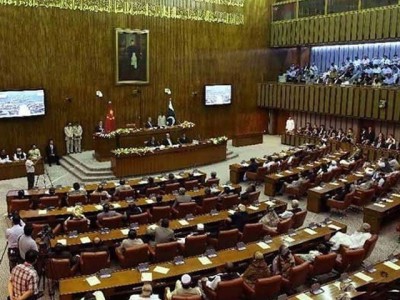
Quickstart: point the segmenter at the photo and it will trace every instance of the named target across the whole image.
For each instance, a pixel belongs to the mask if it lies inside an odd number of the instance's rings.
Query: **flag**
[[[168,126],[172,126],[175,125],[176,121],[176,118],[174,109],[172,104],[172,100],[170,98],[167,113],[166,122]]]
[[[106,119],[104,128],[106,133],[109,133],[115,130],[116,128],[115,116],[114,111],[112,107],[111,100],[108,104]]]

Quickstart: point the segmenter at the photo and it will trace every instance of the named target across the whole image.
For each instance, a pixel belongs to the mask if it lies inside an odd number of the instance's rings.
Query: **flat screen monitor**
[[[36,89],[34,90],[0,91],[0,118],[10,118],[25,117],[38,116],[45,115],[45,94],[43,89]]]
[[[205,88],[205,105],[208,106],[228,105],[232,103],[232,85],[224,84],[222,85],[206,85]]]

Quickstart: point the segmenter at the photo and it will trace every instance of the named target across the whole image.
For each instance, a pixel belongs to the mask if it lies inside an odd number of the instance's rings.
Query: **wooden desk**
[[[259,133],[254,133],[240,134],[234,135],[232,139],[232,145],[236,147],[259,144],[263,143],[263,133],[261,132],[257,132]]]
[[[210,258],[211,264],[204,265],[199,261],[199,257],[186,258],[184,265],[174,265],[170,262],[162,263],[150,266],[149,272],[152,272],[153,281],[160,281],[169,278],[178,277],[186,273],[200,272],[214,269],[223,265],[227,262],[239,262],[251,259],[254,255],[254,251],[260,251],[265,254],[275,254],[284,240],[284,236],[277,236],[272,239],[268,249],[263,249],[256,243],[250,243],[246,245],[246,249],[241,251],[234,249],[230,249],[219,251],[217,257]],[[102,290],[108,296],[114,295],[118,288],[142,285],[140,272],[135,269],[130,269],[113,272],[111,277],[102,279],[99,278],[101,282],[100,285],[90,286],[85,279],[89,276],[82,276],[60,280],[59,284],[60,300],[72,300],[74,295],[81,294],[89,291]],[[296,236],[291,237],[296,241],[289,243],[289,248],[295,248],[304,243],[321,240],[327,235],[331,235],[339,230],[326,227],[315,228],[316,234],[311,235],[302,229],[298,230]],[[161,274],[153,271],[156,266],[161,266],[169,269],[168,274]],[[337,222],[333,222],[341,231],[346,231],[346,225]]]
[[[116,177],[122,177],[132,175],[140,175],[157,173],[188,168],[195,166],[210,164],[226,160],[226,142],[219,144],[208,143],[195,145],[193,144],[184,145],[178,148],[172,147],[146,154],[141,156],[137,155],[131,155],[113,156],[111,159],[111,167],[113,172]]]
[[[365,173],[358,173],[356,174],[350,174],[343,179],[333,182],[325,183],[323,187],[318,187],[312,188],[307,191],[307,210],[312,212],[317,213],[324,211],[329,211],[329,207],[326,204],[326,196],[328,193],[332,195],[335,191],[345,186],[346,183],[353,183],[360,179],[364,179]]]
[[[367,272],[363,271],[358,271],[354,273],[349,276],[355,288],[359,289],[369,284],[380,285],[384,285],[395,281],[400,278],[400,270],[395,270],[386,265],[384,261],[379,263],[375,264],[374,269],[375,267],[376,271],[372,273]],[[313,299],[318,300],[329,300],[334,299],[341,294],[339,281],[335,281],[324,285],[321,288],[325,291],[318,295],[314,295],[310,292],[301,293],[291,297],[289,299],[295,300],[300,298],[297,297],[304,294]],[[368,282],[363,280],[355,275],[361,273],[372,278],[372,280]],[[360,292],[356,292],[351,295],[352,298],[358,296]],[[385,272],[389,275],[387,277],[383,277],[380,272]],[[400,262],[395,262],[396,265],[400,266]]]
[[[26,172],[25,161],[13,161],[8,163],[0,164],[0,180],[12,179],[13,178],[26,177]],[[36,163],[35,168],[35,174],[38,175],[44,174],[44,166],[43,159],[41,159]]]
[[[388,219],[396,214],[400,209],[400,194],[393,194],[387,198],[385,202],[373,203],[368,205],[364,207],[363,212],[364,214],[363,221],[371,225],[371,233],[378,233],[385,219]]]
[[[57,236],[51,240],[51,247],[54,247],[58,240],[63,239],[67,240],[67,246],[75,246],[83,244],[80,239],[83,237],[88,237],[92,241],[97,236],[101,236],[101,239],[105,242],[111,241],[114,242],[124,239],[127,235],[124,231],[129,229],[127,226],[126,228],[112,229],[108,234],[101,234],[98,231],[81,233],[76,238],[69,238],[68,235],[61,235]],[[210,214],[194,216],[194,220],[187,221],[189,224],[181,224],[179,220],[175,219],[170,221],[170,228],[177,231],[194,227],[200,224],[209,224],[224,221],[230,216],[228,210],[222,210],[216,215],[210,215]],[[253,206],[251,205],[246,208],[250,216],[253,216],[257,214],[263,213],[272,205],[278,213],[283,211],[287,208],[287,203],[283,201],[277,200],[274,204],[268,201],[259,204],[259,206]],[[143,236],[146,234],[147,229],[150,224],[139,225],[137,232],[137,236]]]
[[[275,196],[277,186],[280,180],[286,181],[290,178],[299,174],[305,171],[313,170],[316,168],[320,167],[321,164],[329,162],[332,160],[337,160],[343,157],[349,153],[347,152],[340,152],[338,153],[330,154],[323,158],[318,161],[294,168],[279,173],[271,174],[265,176],[264,194],[270,196]]]
[[[185,132],[191,129],[189,128],[183,128],[179,126],[172,126],[164,128],[153,128],[155,129],[142,128],[138,131],[127,134],[116,135],[113,137],[105,137],[99,134],[94,134],[93,139],[94,157],[99,161],[106,161],[111,159],[112,155],[111,151],[118,148],[143,147],[146,141],[150,140],[153,135],[158,142],[164,139],[166,133],[170,133],[171,139],[175,141]]]

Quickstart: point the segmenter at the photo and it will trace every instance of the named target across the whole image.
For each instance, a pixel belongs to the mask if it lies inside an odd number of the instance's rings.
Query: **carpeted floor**
[[[264,140],[263,144],[236,148],[229,143],[228,148],[239,156],[235,159],[207,166],[200,167],[199,169],[209,174],[212,171],[216,171],[222,183],[229,180],[229,165],[233,163],[248,159],[252,157],[260,157],[288,148],[280,144],[280,137],[276,136],[264,136]],[[382,230],[378,242],[374,251],[368,260],[373,263],[385,259],[390,253],[397,253],[400,249],[398,241],[398,235],[395,230],[397,222],[393,218]],[[8,190],[26,188],[27,184],[26,178],[19,178],[10,180],[0,181],[0,194],[4,200],[0,204],[0,208],[1,212],[4,217],[0,219],[0,225],[5,232],[6,225],[6,194]],[[60,184],[65,185],[72,185],[77,179],[60,166],[46,167],[49,175],[54,185]],[[363,212],[349,212],[345,218],[337,220],[347,224],[349,233],[355,231],[362,224]],[[0,271],[0,290],[7,293],[7,282],[9,277],[8,262],[6,254],[1,264]],[[328,213],[316,214],[308,212],[305,224],[322,221],[330,214]],[[4,232],[0,237],[0,245],[6,246]],[[300,202],[302,208],[306,208],[306,200],[304,197]],[[43,186],[43,175],[39,180],[39,186]],[[47,186],[50,179],[46,178]],[[287,200],[283,195],[280,199]],[[263,190],[263,186],[260,186],[259,189]],[[265,197],[262,192],[260,197]],[[43,299],[49,299],[46,295]],[[247,185],[243,183],[243,188]]]

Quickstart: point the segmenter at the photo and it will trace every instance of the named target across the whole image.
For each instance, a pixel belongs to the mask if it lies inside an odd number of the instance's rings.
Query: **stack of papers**
[[[264,242],[258,242],[257,245],[264,250],[267,249],[271,248],[270,247],[269,245]]]
[[[309,228],[304,229],[305,232],[311,235],[313,235],[317,234],[317,232]]]
[[[122,229],[121,232],[123,235],[127,235],[129,233],[129,229]]]
[[[251,204],[248,208],[248,209],[256,211],[258,210],[258,208],[252,205]]]
[[[385,261],[387,262],[382,263],[386,266],[394,270],[400,270],[400,266],[390,261]]]
[[[46,209],[40,210],[39,208],[38,213],[39,215],[43,215],[47,214],[47,210]]]
[[[368,282],[373,280],[373,278],[361,272],[359,272],[354,275],[354,276],[364,281]]]
[[[91,286],[97,285],[101,283],[99,279],[95,276],[90,276],[92,277],[87,277],[86,279],[87,283]]]
[[[152,273],[148,272],[145,272],[141,273],[141,281],[143,282],[147,282],[152,281]]]
[[[189,225],[189,222],[185,220],[179,220],[178,222],[183,226]]]
[[[57,243],[59,243],[65,246],[67,245],[67,240],[65,239],[61,239],[57,240]]]
[[[283,240],[288,243],[294,242],[296,240],[293,238],[289,237],[285,237]]]
[[[146,199],[146,203],[150,204],[154,203],[154,201],[150,199]]]
[[[340,227],[333,224],[329,224],[328,227],[331,229],[336,230],[340,230],[341,228]]]
[[[80,238],[81,243],[91,243],[91,241],[89,237],[84,237]]]
[[[121,205],[118,203],[114,203],[112,204],[113,208],[121,208]]]
[[[168,268],[163,267],[159,266],[156,266],[153,271],[161,274],[166,274],[168,273],[170,269]]]
[[[212,261],[207,257],[200,257],[198,258],[201,263],[201,264],[205,265],[212,264]]]
[[[303,293],[296,296],[296,298],[300,300],[312,300],[312,298]]]
[[[103,210],[103,209],[102,205],[95,205],[95,208],[98,210]]]
[[[374,203],[373,205],[383,208],[386,206],[383,204],[378,203]]]
[[[74,209],[74,207],[67,207],[67,212],[72,212]]]

